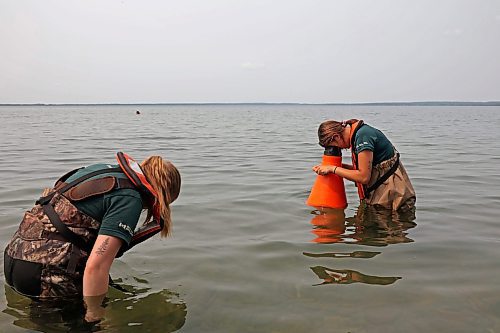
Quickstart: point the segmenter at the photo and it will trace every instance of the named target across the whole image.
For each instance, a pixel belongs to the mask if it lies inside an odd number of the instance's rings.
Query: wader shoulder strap
[[[396,160],[392,167],[381,177],[373,184],[365,190],[366,195],[376,189],[391,176],[392,176],[397,169],[399,165],[399,158],[400,156],[398,152],[396,154]]]
[[[66,180],[78,171],[84,168],[85,167],[79,167],[81,168],[77,168],[68,172],[59,178],[56,182],[54,187],[56,187],[61,183],[65,182]]]
[[[79,248],[90,254],[93,244],[90,244],[83,239],[83,238],[76,234],[67,227],[61,220],[54,208],[51,204],[42,205],[45,214],[47,215],[51,222],[57,230],[65,239],[73,244]]]

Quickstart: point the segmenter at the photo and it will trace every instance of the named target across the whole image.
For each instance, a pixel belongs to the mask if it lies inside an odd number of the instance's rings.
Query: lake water
[[[3,260],[0,279],[0,332],[71,332],[92,331],[115,332],[443,332],[500,332],[500,107],[271,105],[145,105],[141,106],[0,106],[0,244],[3,249],[16,229],[24,211],[30,208],[42,189],[51,185],[62,174],[70,169],[98,162],[113,162],[116,151],[124,151],[139,161],[152,154],[159,154],[173,161],[181,172],[183,183],[180,196],[173,206],[173,237],[166,239],[155,238],[139,246],[113,264],[111,276],[130,293],[109,289],[105,319],[95,327],[83,324],[81,304],[57,304],[50,307],[36,304],[4,287]],[[323,151],[317,143],[317,127],[323,120],[359,118],[383,131],[398,149],[417,193],[416,216],[359,215],[356,191],[353,183],[345,182],[349,206],[346,210],[321,214],[304,204],[316,176],[310,168],[321,161]],[[350,154],[346,151],[343,157],[347,163]]]

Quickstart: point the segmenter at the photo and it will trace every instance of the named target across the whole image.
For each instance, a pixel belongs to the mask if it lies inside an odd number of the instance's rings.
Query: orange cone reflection
[[[312,241],[319,243],[332,243],[341,242],[344,236],[346,230],[345,219],[345,211],[342,209],[324,209],[321,211],[316,211],[316,215],[311,219],[311,224],[315,227],[311,232],[317,237]]]

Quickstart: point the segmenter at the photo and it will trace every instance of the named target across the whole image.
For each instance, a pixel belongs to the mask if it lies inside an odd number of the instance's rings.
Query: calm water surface
[[[4,287],[3,260],[0,275],[0,332],[288,332],[500,332],[500,232],[498,215],[500,206],[500,107],[451,107],[231,105],[157,106],[98,106],[0,107],[0,243],[3,249],[16,229],[24,211],[30,208],[42,189],[49,186],[66,170],[98,162],[113,162],[116,151],[123,151],[140,160],[151,154],[160,154],[176,163],[183,177],[181,195],[173,206],[174,233],[170,240],[155,239],[138,247],[113,264],[111,275],[129,292],[109,289],[105,320],[96,326],[83,323],[81,304],[36,304]],[[316,130],[320,122],[331,119],[360,118],[385,132],[401,153],[402,159],[417,192],[416,216],[389,216],[359,211],[354,184],[345,182],[349,206],[345,211],[321,213],[304,204],[316,176],[310,168],[321,161],[322,150],[317,144]],[[134,114],[138,107],[143,114]]]

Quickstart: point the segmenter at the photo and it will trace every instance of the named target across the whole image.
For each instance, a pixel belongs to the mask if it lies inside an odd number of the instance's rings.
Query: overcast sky
[[[160,0],[0,0],[0,103],[120,103],[293,102],[313,103],[350,102],[424,101],[435,100],[476,101],[500,100],[500,0],[271,0],[180,0],[176,1]]]

